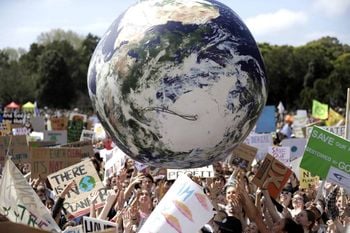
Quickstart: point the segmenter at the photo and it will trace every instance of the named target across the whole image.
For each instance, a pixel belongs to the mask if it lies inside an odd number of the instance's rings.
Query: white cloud
[[[350,12],[350,1],[348,0],[314,0],[314,7],[319,10],[320,10],[328,16],[332,17],[333,16],[338,16],[343,15],[348,12]]]
[[[246,19],[245,21],[248,27],[252,33],[256,36],[269,35],[267,34],[285,31],[293,27],[298,25],[302,25],[306,23],[308,19],[307,15],[304,12],[298,11],[297,12],[285,9],[281,9],[272,13],[262,14]]]

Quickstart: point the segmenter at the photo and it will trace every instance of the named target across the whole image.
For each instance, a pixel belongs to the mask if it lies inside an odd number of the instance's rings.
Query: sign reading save
[[[325,179],[327,177],[328,173],[332,167],[338,170],[340,170],[348,174],[348,178],[350,179],[350,142],[334,134],[315,126],[312,130],[301,162],[300,167],[305,169],[309,171],[314,175],[318,175],[321,179]]]

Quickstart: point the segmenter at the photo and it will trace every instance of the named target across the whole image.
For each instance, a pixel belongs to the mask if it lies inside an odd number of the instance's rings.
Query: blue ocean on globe
[[[158,167],[177,168],[191,168],[205,166],[224,158],[245,139],[255,124],[266,102],[267,96],[267,80],[263,60],[253,37],[246,26],[235,12],[220,2],[211,0],[146,0],[133,5],[115,20],[101,39],[91,59],[88,74],[88,90],[93,105],[102,124],[119,148],[132,158],[140,162]]]
[[[96,185],[96,183],[95,179],[91,176],[86,176],[82,178],[79,183],[79,189],[83,192],[88,192],[92,190]]]

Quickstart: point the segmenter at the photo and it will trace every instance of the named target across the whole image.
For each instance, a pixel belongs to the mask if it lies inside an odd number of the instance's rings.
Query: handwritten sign
[[[67,131],[65,130],[61,130],[59,131],[44,131],[44,140],[47,141],[52,141],[59,145],[67,144]]]
[[[175,180],[180,176],[184,174],[191,174],[192,176],[205,178],[214,177],[214,170],[212,165],[203,167],[199,168],[183,169],[167,169],[167,179],[170,180]]]
[[[51,125],[51,129],[54,130],[60,131],[61,130],[67,130],[68,126],[68,118],[66,117],[51,117],[50,119]]]
[[[113,222],[107,221],[89,217],[84,216],[83,219],[83,232],[86,233],[103,231],[103,230],[111,228],[117,228],[117,224]]]
[[[268,148],[268,153],[270,154],[281,162],[287,166],[291,165],[290,164],[290,147],[283,147],[273,146]]]
[[[102,183],[99,177],[93,164],[90,160],[85,160],[81,162],[60,170],[48,176],[48,179],[53,189],[56,194],[60,194],[63,190],[65,186],[73,180],[74,180],[77,185],[78,186],[74,188],[68,193],[64,203],[64,207],[68,212],[69,218],[78,217],[84,215],[89,212],[89,207],[82,206],[81,203],[84,203],[89,200],[90,194],[91,196],[93,192],[104,188]],[[104,204],[100,202],[96,204],[98,205]]]
[[[93,141],[94,137],[94,133],[95,135],[94,131],[90,130],[86,130],[84,129],[81,134],[80,141]]]
[[[292,173],[293,172],[282,163],[269,154],[268,153],[264,160],[257,173],[253,179],[252,182],[259,187],[263,187],[263,185],[267,179],[271,180],[267,186],[269,193],[272,198],[277,198]]]
[[[306,189],[316,185],[319,181],[319,177],[317,176],[312,176],[311,173],[304,169],[300,168],[299,169],[299,179],[300,183],[299,188]]]
[[[83,130],[86,125],[87,120],[87,116],[83,114],[73,113],[72,113],[69,118],[68,127],[68,142],[75,142],[80,140],[80,137]]]
[[[259,149],[258,150],[257,153],[256,158],[258,161],[263,160],[265,156],[268,151],[268,147],[273,145],[273,141],[272,136],[271,134],[260,134],[250,133],[246,139],[245,139],[244,143],[248,145],[252,146]]]
[[[36,147],[30,147],[31,157],[31,174],[32,178],[37,178],[40,174],[41,178],[43,178],[52,173],[74,164],[80,162],[82,158],[82,151],[78,148],[58,148]]]

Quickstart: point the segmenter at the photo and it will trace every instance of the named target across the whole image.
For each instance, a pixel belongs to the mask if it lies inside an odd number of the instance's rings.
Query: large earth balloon
[[[267,96],[267,81],[263,61],[254,39],[248,29],[236,13],[220,2],[209,0],[147,0],[132,6],[116,19],[101,39],[91,59],[88,75],[88,89],[94,107],[104,127],[109,133],[119,148],[135,160],[158,167],[181,168],[200,167],[222,159],[236,146],[244,140],[254,126],[265,104]]]

